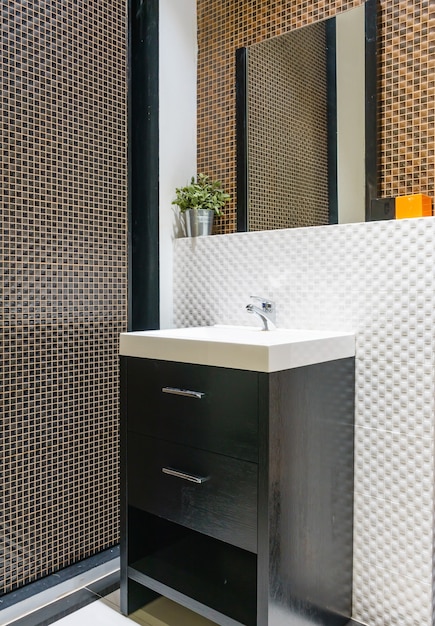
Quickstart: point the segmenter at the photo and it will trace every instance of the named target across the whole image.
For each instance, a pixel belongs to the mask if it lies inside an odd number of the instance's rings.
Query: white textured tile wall
[[[356,400],[354,618],[370,626],[433,626],[434,489],[435,307],[435,218],[413,219],[216,236],[175,241],[174,292],[174,325],[181,326],[219,323],[252,325],[256,321],[244,311],[251,294],[268,296],[277,302],[277,323],[282,327],[345,329],[355,331],[357,339],[356,366]]]

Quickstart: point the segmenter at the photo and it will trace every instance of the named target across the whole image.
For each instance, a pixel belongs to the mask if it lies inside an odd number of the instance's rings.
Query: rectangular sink
[[[284,329],[265,331],[257,327],[220,325],[122,333],[120,337],[120,355],[214,366],[262,372],[273,372],[355,356],[355,338],[354,333],[322,330]]]

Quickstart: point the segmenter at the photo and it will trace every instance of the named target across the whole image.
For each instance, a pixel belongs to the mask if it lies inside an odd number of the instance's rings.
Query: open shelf
[[[148,537],[147,546],[155,546],[146,555],[130,564],[128,571],[128,576],[141,584],[186,606],[221,624],[240,624],[246,626],[256,626],[256,606],[257,556],[254,554],[191,530],[161,520],[160,525],[155,517],[153,522],[145,531],[159,528],[159,536],[155,543]],[[165,544],[163,539],[166,534],[168,540]]]

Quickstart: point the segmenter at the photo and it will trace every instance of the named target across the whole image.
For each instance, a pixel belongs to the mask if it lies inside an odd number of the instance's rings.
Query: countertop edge
[[[234,345],[227,342],[215,342],[211,344],[207,341],[178,339],[161,337],[145,337],[138,341],[138,335],[122,333],[120,339],[120,356],[154,359],[159,360],[202,365],[268,373],[286,370],[355,356],[355,337],[351,334],[344,334],[340,336],[328,337],[300,343],[279,345],[271,347],[237,344],[237,354],[235,354]]]

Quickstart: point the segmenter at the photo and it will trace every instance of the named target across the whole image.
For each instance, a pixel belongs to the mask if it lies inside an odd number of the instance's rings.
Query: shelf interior
[[[257,555],[230,545],[223,542],[148,514],[144,514],[149,523],[142,530],[147,533],[147,554],[129,564],[135,571],[163,584],[204,605],[209,607],[247,626],[256,626]],[[158,535],[153,542],[149,533]]]

